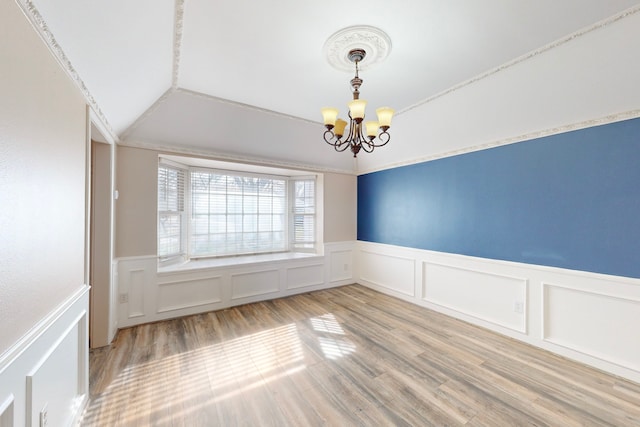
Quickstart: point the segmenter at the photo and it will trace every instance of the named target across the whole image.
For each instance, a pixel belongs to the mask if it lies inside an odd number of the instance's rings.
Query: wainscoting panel
[[[83,410],[88,397],[88,310],[89,286],[83,286],[62,304],[39,323],[22,339],[0,357],[0,427],[35,426],[41,425],[40,414],[45,409],[48,426],[70,426],[76,424]]]
[[[330,282],[349,280],[352,276],[353,255],[352,250],[339,250],[331,253],[330,264]]]
[[[14,426],[14,418],[13,414],[14,410],[14,398],[13,394],[9,394],[0,405],[0,427],[10,427]]]
[[[122,328],[177,317],[221,309],[241,304],[354,283],[353,272],[353,249],[355,241],[326,243],[320,255],[268,255],[264,257],[256,256],[245,259],[201,260],[194,264],[175,267],[158,272],[156,256],[147,256],[120,258],[116,260],[117,310],[118,327]]]
[[[130,318],[144,316],[145,312],[145,285],[144,281],[145,271],[144,269],[129,270],[128,310],[129,308],[128,317]]]
[[[544,296],[544,339],[549,342],[581,352],[621,366],[640,371],[640,333],[637,327],[640,316],[640,300],[576,289],[543,282]]]
[[[526,316],[527,280],[474,270],[430,262],[423,262],[423,270],[422,297],[425,301],[440,305],[519,332],[526,333]]]
[[[212,304],[218,303],[222,301],[222,280],[221,276],[202,279],[195,279],[176,282],[158,283],[158,295],[157,312],[161,313]]]
[[[231,288],[232,292],[231,299],[237,299],[269,294],[279,292],[279,271],[275,269],[273,270],[268,270],[248,273],[236,274],[231,275]]]
[[[78,394],[78,379],[80,374],[77,367],[81,365],[78,359],[78,348],[79,342],[78,323],[75,323],[49,351],[26,377],[27,383],[27,425],[40,425],[40,413],[47,411],[47,425],[57,425],[61,426],[70,425],[74,416],[71,410],[75,405],[75,400]]]
[[[313,286],[319,286],[324,284],[324,264],[316,264],[312,265],[286,268],[286,289],[298,289]]]
[[[364,250],[360,252],[359,267],[361,274],[361,279],[370,283],[389,290],[395,292],[409,296],[415,296],[415,259],[379,252]]]
[[[640,335],[636,326],[640,317],[640,279],[630,278],[452,254],[358,241],[353,252],[357,272],[356,281],[362,285],[502,334],[640,383]]]

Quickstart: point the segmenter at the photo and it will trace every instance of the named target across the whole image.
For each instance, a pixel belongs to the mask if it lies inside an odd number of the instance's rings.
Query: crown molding
[[[116,142],[120,140],[91,93],[56,40],[44,19],[34,4],[31,0],[17,0],[16,2],[22,10],[26,17],[62,68],[80,91],[93,112],[92,118],[100,122],[99,127],[107,133],[109,138]]]
[[[435,160],[498,147],[511,144],[540,138],[601,125],[632,119],[640,117],[640,109],[608,115],[603,117],[592,119],[524,134],[456,150],[406,160],[387,164],[368,169],[358,170],[356,175],[360,175],[368,173]]]
[[[152,142],[139,139],[130,139],[132,140],[118,141],[117,146],[136,148],[154,151],[164,154],[169,154],[184,155],[201,157],[216,160],[281,168],[321,173],[332,173],[348,175],[356,175],[356,171],[344,169],[325,167],[303,163],[283,161],[247,156],[226,153],[203,149],[201,148],[177,146]]]
[[[178,85],[180,66],[181,49],[182,47],[184,18],[185,0],[175,0],[174,29],[174,35],[173,39],[174,43],[173,48],[172,89],[177,89]]]
[[[521,56],[469,79],[439,93],[398,111],[395,115],[397,116],[422,106],[444,96],[498,73],[553,49],[561,46],[575,39],[583,36],[594,31],[608,26],[628,17],[640,12],[640,5],[638,5],[582,29]]]

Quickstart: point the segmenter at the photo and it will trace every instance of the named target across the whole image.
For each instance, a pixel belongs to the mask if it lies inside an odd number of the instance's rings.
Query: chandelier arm
[[[350,144],[347,142],[349,141],[341,141],[339,142],[332,145],[334,145],[334,149],[338,152],[342,152],[346,150],[346,149],[350,147]]]
[[[336,142],[331,141],[335,138],[335,136],[332,130],[329,129],[324,132],[323,137],[325,142],[330,145],[334,145],[337,143],[339,143],[339,140]]]
[[[367,139],[364,139],[363,142],[362,147],[365,152],[369,153],[373,152],[374,148],[377,147],[376,145],[372,143],[373,142]]]
[[[343,141],[340,139],[336,139],[335,135],[332,130],[326,130],[323,135],[323,137],[326,143],[334,147],[335,151],[341,152],[345,151],[350,145],[347,141]]]
[[[375,139],[371,141],[371,145],[375,147],[381,147],[385,145],[390,141],[391,137],[387,130],[383,130],[378,136],[378,141],[379,139],[380,143],[375,143],[376,139]]]

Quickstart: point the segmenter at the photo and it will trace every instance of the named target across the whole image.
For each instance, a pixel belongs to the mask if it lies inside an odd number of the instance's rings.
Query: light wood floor
[[[485,330],[356,285],[352,285],[121,330],[112,347],[93,351],[90,357],[91,400],[81,423],[87,426],[318,426],[322,425],[411,426],[640,426],[640,385],[595,370]]]

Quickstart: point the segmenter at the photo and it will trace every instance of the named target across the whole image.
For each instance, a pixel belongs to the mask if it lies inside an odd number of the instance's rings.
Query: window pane
[[[257,232],[258,230],[258,216],[256,215],[246,215],[246,213],[243,217],[243,232],[247,233],[248,232]]]
[[[271,214],[273,210],[272,201],[271,197],[265,197],[263,194],[258,200],[258,212],[261,214]]]
[[[243,219],[241,214],[239,215],[229,215],[227,218],[227,232],[231,233],[242,232],[242,224],[243,226],[242,219]]]
[[[268,231],[272,230],[272,216],[270,215],[259,215],[258,218],[258,230],[261,231]]]
[[[185,171],[164,165],[158,165],[158,199],[157,249],[159,257],[169,257],[182,254],[183,243],[183,222]]]
[[[227,229],[227,219],[226,215],[210,215],[210,232],[218,234],[222,234],[226,233]]]
[[[273,196],[276,197],[286,198],[286,181],[284,180],[276,180],[272,181],[273,192]]]
[[[287,180],[268,176],[245,175],[219,171],[198,169],[190,172],[191,183],[190,212],[191,224],[190,229],[191,247],[194,255],[203,256],[231,255],[247,253],[269,252],[286,250],[289,245],[287,237],[287,219],[289,208],[287,198]],[[309,213],[312,223],[315,218],[315,204],[313,180],[301,180],[295,188],[298,201],[293,204],[296,212]],[[295,232],[291,235],[304,236],[305,233]]]
[[[258,212],[258,200],[257,196],[249,196],[245,194],[243,198],[243,208],[242,212],[246,214],[248,213],[250,214],[254,214]]]
[[[258,191],[258,178],[250,177],[244,177],[243,180],[243,193],[245,196],[250,195],[257,195]]]
[[[231,213],[242,213],[243,211],[243,204],[242,195],[229,195],[227,201],[228,199],[228,212]]]
[[[192,221],[192,233],[200,235],[209,233],[209,216],[207,215],[198,214],[193,216]]]
[[[213,213],[227,213],[226,198],[225,194],[220,194],[212,193],[209,200],[209,211]]]
[[[313,248],[315,244],[315,180],[306,180],[299,180],[294,182],[294,192],[295,196],[294,201],[293,236],[293,244],[295,248]]]
[[[272,211],[274,214],[277,213],[282,213],[286,212],[286,201],[285,197],[274,197],[272,203]]]
[[[284,214],[280,215],[273,215],[272,218],[273,223],[272,228],[273,232],[274,231],[284,232],[285,228],[286,218]]]

